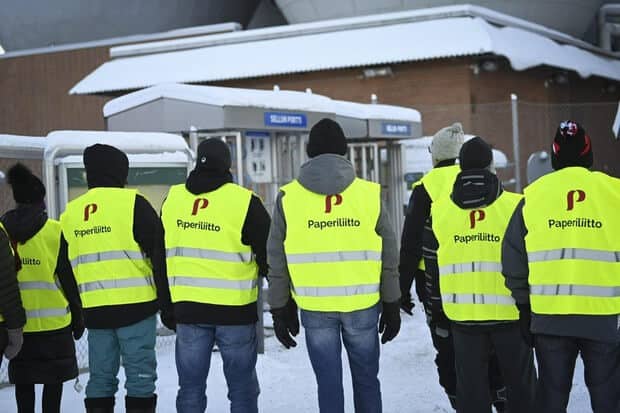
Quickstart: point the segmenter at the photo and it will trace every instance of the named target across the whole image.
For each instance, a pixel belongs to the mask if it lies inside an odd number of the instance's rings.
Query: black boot
[[[153,397],[143,398],[126,396],[125,400],[126,408],[126,413],[155,413],[156,402],[157,400],[157,395],[153,393]]]
[[[89,398],[85,399],[85,405],[87,413],[114,413],[114,409],[115,399],[112,397],[107,397],[105,398]]]

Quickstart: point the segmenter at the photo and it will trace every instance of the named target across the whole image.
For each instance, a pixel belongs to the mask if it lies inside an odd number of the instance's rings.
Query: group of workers
[[[256,374],[258,290],[266,276],[275,335],[285,348],[295,347],[301,316],[307,350],[317,382],[319,410],[323,413],[344,413],[342,350],[344,344],[352,377],[355,412],[381,413],[382,405],[378,375],[380,346],[399,335],[401,310],[411,314],[414,307],[410,291],[413,285],[425,312],[437,355],[438,378],[455,410],[465,413],[504,412],[566,412],[576,357],[581,354],[594,413],[620,412],[620,215],[620,180],[592,171],[592,142],[583,128],[570,120],[560,124],[551,147],[554,172],[528,185],[523,196],[504,190],[494,171],[491,147],[479,136],[464,143],[461,124],[454,124],[435,133],[430,149],[435,168],[414,185],[402,234],[400,254],[379,184],[359,179],[347,157],[347,142],[339,123],[325,118],[312,127],[307,146],[308,161],[302,165],[297,178],[280,189],[271,218],[257,195],[233,182],[229,147],[219,139],[207,139],[198,146],[196,165],[183,184],[171,186],[159,215],[138,191],[126,188],[129,165],[127,155],[112,146],[97,144],[86,148],[83,157],[89,191],[69,202],[58,222],[46,216],[44,185],[27,167],[17,163],[7,173],[17,207],[1,217],[0,244],[0,350],[7,358],[19,413],[35,412],[34,384],[43,384],[43,413],[59,412],[63,382],[78,376],[74,344],[88,328],[89,375],[85,403],[87,413],[113,413],[121,363],[125,371],[127,413],[154,413],[157,404],[155,343],[157,312],[165,326],[176,331],[175,357],[179,383],[175,409],[182,413],[204,412],[207,406],[206,383],[215,344],[221,354],[231,413],[258,412],[259,382]]]

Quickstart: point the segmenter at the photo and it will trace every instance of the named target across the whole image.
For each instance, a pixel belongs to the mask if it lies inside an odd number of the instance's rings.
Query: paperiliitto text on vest
[[[99,225],[94,227],[86,229],[78,229],[74,230],[74,235],[77,239],[77,237],[82,237],[91,235],[95,234],[111,232],[112,228],[108,226]]]
[[[184,230],[189,229],[193,229],[209,231],[218,232],[222,229],[220,226],[209,222],[203,221],[198,222],[186,221],[177,218],[176,224],[178,228],[182,228]]]
[[[360,220],[352,218],[348,218],[339,218],[331,220],[315,220],[309,219],[307,222],[307,229],[317,229],[322,230],[326,228],[349,227],[359,227],[361,224]]]
[[[583,228],[593,228],[597,229],[602,228],[603,224],[601,221],[595,219],[589,218],[579,217],[581,218],[567,219],[548,219],[548,228],[558,228],[562,229],[574,227]]]
[[[456,234],[454,236],[454,243],[463,243],[467,244],[471,242],[492,242],[499,243],[501,239],[500,235],[496,235],[491,233],[485,233],[479,232],[481,233],[473,234],[462,235]]]

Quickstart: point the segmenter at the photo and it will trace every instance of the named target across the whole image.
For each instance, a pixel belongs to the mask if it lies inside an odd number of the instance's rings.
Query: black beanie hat
[[[197,150],[197,156],[196,169],[203,169],[213,171],[218,171],[222,172],[229,171],[231,167],[231,154],[228,145],[219,138],[209,138],[200,143]]]
[[[127,181],[129,166],[128,157],[124,152],[112,146],[104,144],[95,144],[84,149],[83,156],[83,161],[87,175],[89,187],[98,186],[118,185],[123,186]]]
[[[11,185],[14,199],[17,204],[33,204],[43,202],[46,192],[45,187],[39,178],[32,173],[26,166],[18,162],[7,171],[7,182]]]
[[[461,170],[481,169],[485,169],[491,166],[493,159],[492,149],[490,145],[481,138],[477,136],[463,143],[460,150],[459,159]]]
[[[571,166],[581,166],[589,169],[593,163],[593,155],[591,139],[581,125],[571,120],[567,120],[560,123],[555,135],[552,145],[552,155],[551,160],[553,169],[556,170]]]
[[[347,144],[345,136],[342,129],[338,123],[333,120],[325,117],[315,124],[310,131],[309,140],[307,147],[307,153],[310,158],[312,158],[319,155],[328,153],[340,155],[345,155],[347,151]]]

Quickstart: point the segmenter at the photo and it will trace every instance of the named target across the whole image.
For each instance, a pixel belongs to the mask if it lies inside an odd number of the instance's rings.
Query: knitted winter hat
[[[593,155],[591,139],[581,125],[571,120],[567,120],[560,123],[555,135],[552,145],[552,154],[551,161],[553,169],[556,170],[571,166],[581,166],[589,169],[593,163]]]
[[[209,138],[200,143],[197,150],[197,156],[196,169],[202,169],[214,171],[220,171],[222,172],[229,171],[232,163],[230,150],[227,144],[220,139],[216,138]]]
[[[490,169],[492,166],[493,158],[492,149],[490,145],[480,137],[476,136],[463,144],[459,153],[459,161],[461,170],[482,169]]]
[[[450,126],[440,129],[433,137],[432,142],[430,147],[433,165],[434,166],[441,161],[449,159],[453,159],[457,158],[464,140],[464,133],[461,124],[457,122]]]
[[[39,203],[43,201],[46,193],[45,187],[39,178],[32,173],[26,166],[20,163],[17,163],[9,169],[7,173],[8,183],[11,185],[14,199],[17,204],[28,204]]]
[[[310,158],[323,154],[329,153],[341,155],[345,155],[347,151],[347,142],[343,130],[337,122],[328,118],[323,118],[312,127],[309,136],[309,141],[307,147],[307,153]]]
[[[129,164],[127,155],[123,152],[115,147],[104,144],[95,144],[86,148],[83,153],[83,161],[85,168],[89,187],[100,186],[107,186],[111,185],[122,186],[126,183],[129,169]]]

